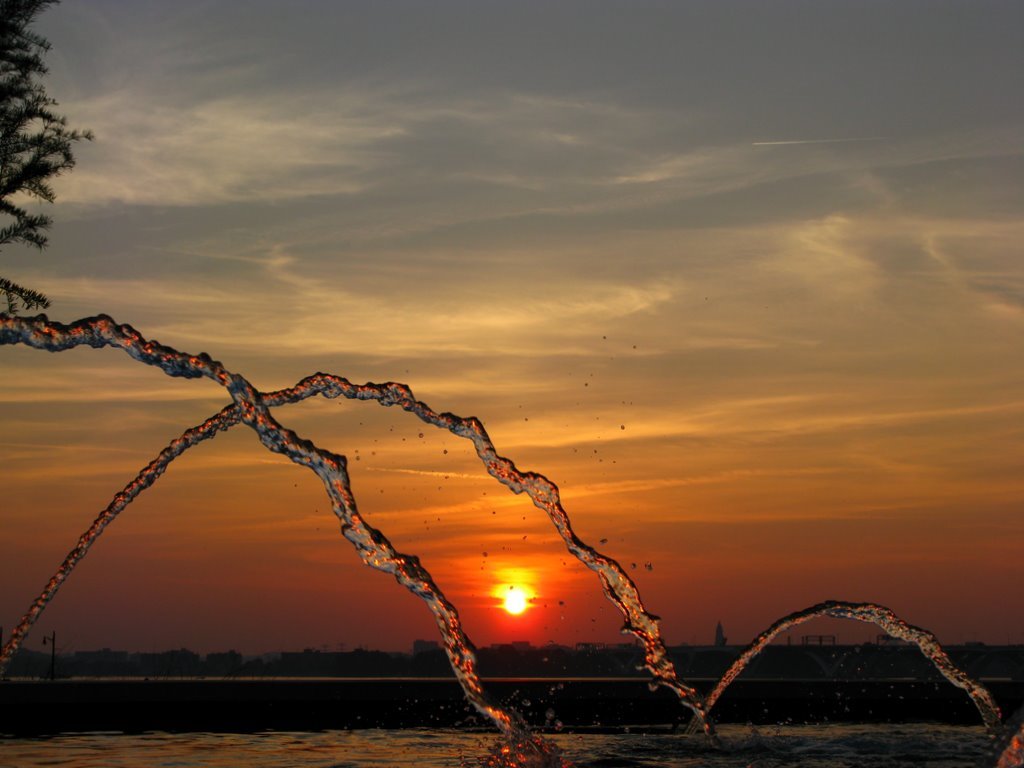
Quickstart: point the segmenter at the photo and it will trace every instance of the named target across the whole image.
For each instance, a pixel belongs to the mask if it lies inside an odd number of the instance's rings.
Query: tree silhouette
[[[27,29],[38,14],[60,0],[0,0],[0,213],[14,220],[0,227],[0,246],[21,243],[43,249],[48,241],[45,233],[53,219],[43,214],[31,213],[22,206],[25,197],[52,203],[56,196],[48,180],[75,166],[72,146],[76,141],[92,139],[91,132],[68,129],[66,119],[52,110],[58,103],[48,96],[40,79],[48,71],[42,58],[50,47],[49,41]],[[14,314],[21,306],[27,310],[49,307],[49,299],[43,294],[0,277],[0,296],[7,301],[7,313]]]

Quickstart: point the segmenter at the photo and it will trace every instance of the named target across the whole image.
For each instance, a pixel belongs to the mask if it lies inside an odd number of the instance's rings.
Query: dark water
[[[314,733],[282,732],[250,734],[71,734],[43,739],[0,739],[0,767],[33,768],[52,765],[73,768],[346,768],[457,768],[475,766],[496,741],[493,733],[424,729],[398,730],[329,731]],[[985,759],[989,742],[981,726],[910,725],[890,726],[844,724],[829,726],[792,726],[778,727],[722,726],[724,748],[718,752],[708,751],[702,738],[672,734],[555,734],[550,737],[576,766],[595,768],[780,768],[788,765],[803,768],[901,768],[905,766],[974,767]]]

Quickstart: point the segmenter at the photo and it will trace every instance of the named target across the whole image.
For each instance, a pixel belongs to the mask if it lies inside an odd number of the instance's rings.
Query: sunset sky
[[[73,127],[93,129],[95,141],[77,146],[78,167],[57,182],[49,249],[4,248],[0,274],[51,296],[50,317],[66,321],[103,312],[180,351],[206,352],[268,391],[320,370],[361,381],[403,381],[436,410],[480,417],[501,454],[556,481],[578,534],[627,568],[671,643],[709,643],[720,619],[731,642],[743,643],[780,616],[828,598],[879,602],[949,642],[1024,643],[1024,3],[962,2],[394,2],[70,0],[47,11],[35,28],[52,42],[46,86]],[[386,576],[364,567],[342,536],[317,478],[264,449],[242,425],[186,454],[110,527],[41,619],[29,648],[54,629],[62,651],[98,648],[268,651],[309,647],[408,649],[414,639],[438,636],[427,609]],[[591,573],[570,558],[544,514],[487,477],[467,442],[375,404],[317,400],[275,411],[283,424],[349,458],[359,509],[403,551],[417,554],[461,612],[473,642],[622,642],[619,617]],[[92,518],[169,441],[230,401],[213,382],[173,380],[112,350],[45,353],[4,346],[0,367],[0,622],[6,635]],[[521,584],[534,599],[518,617],[501,611],[498,590]],[[854,641],[876,636],[877,629],[820,624]]]

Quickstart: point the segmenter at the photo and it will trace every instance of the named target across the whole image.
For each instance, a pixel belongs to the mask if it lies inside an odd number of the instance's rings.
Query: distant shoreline
[[[143,653],[103,649],[56,656],[23,648],[17,653],[7,671],[11,677],[198,678],[405,678],[454,677],[447,657],[436,642],[417,641],[412,654],[361,649],[349,651],[287,651],[252,657],[231,651],[201,655],[185,648],[152,653]],[[891,642],[853,645],[825,644],[771,645],[751,661],[742,676],[747,679],[942,679],[932,663],[913,645]],[[525,642],[477,648],[478,670],[483,677],[549,678],[626,677],[645,678],[643,651],[634,643],[611,646],[583,642],[572,648],[551,645],[538,648]],[[1006,678],[1024,681],[1024,646],[947,645],[946,649],[953,663],[973,678]],[[744,649],[744,645],[672,646],[667,651],[680,677],[687,679],[719,678]]]

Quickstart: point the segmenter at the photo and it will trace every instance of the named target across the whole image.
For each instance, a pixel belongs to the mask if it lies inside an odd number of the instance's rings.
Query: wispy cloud
[[[229,97],[167,106],[156,95],[133,89],[125,89],[69,106],[81,124],[90,126],[97,136],[95,145],[81,151],[88,158],[75,173],[61,181],[61,200],[96,205],[112,202],[147,205],[195,206],[357,192],[369,183],[365,173],[381,161],[373,155],[376,144],[403,131],[395,116],[379,115],[356,93],[334,92],[329,99],[314,96],[276,94],[273,99]]]
[[[147,334],[184,347],[212,348],[227,335],[233,336],[232,346],[287,354],[320,355],[347,352],[425,355],[450,352],[504,351],[556,355],[572,350],[582,327],[598,328],[603,324],[655,310],[673,298],[672,286],[656,283],[634,286],[582,280],[568,297],[542,287],[533,296],[508,293],[487,303],[434,300],[431,296],[398,301],[392,296],[352,292],[289,268],[288,260],[272,259],[263,266],[271,279],[250,284],[243,295],[234,287],[167,280],[158,284],[140,280],[52,279],[47,286],[51,295],[86,304],[94,302],[125,318],[150,313],[154,307],[165,307],[159,318],[151,316]],[[278,304],[292,307],[287,319],[265,309]]]
[[[817,144],[837,144],[882,141],[887,137],[864,137],[862,138],[837,138],[815,139],[789,140],[758,141],[752,142],[751,146],[775,146],[794,145]]]

